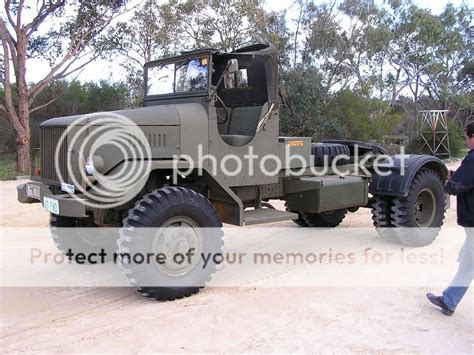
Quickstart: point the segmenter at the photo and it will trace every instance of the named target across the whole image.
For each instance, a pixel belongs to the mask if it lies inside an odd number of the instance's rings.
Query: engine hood
[[[140,108],[105,112],[101,112],[88,114],[59,117],[50,119],[42,123],[41,126],[68,126],[79,120],[78,125],[90,124],[97,120],[107,117],[107,114],[118,115],[124,116],[138,125],[153,126],[159,125],[170,126],[175,126],[180,124],[180,106],[198,105],[191,103],[189,104],[168,105],[156,106],[151,106]],[[200,105],[201,111],[203,106]]]

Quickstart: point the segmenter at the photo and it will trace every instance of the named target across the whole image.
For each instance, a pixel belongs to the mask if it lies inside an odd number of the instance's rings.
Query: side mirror
[[[238,60],[236,59],[230,59],[227,64],[227,71],[230,73],[235,73],[239,71],[239,67]]]

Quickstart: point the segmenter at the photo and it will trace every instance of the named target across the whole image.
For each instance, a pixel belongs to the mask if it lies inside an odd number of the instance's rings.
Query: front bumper
[[[69,194],[58,194],[54,195],[51,191],[48,186],[40,182],[32,181],[17,186],[17,198],[20,203],[36,203],[41,202],[44,208],[45,206],[45,197],[50,200],[57,201],[57,205],[58,209],[56,214],[69,217],[87,217],[86,210],[86,206],[82,201],[86,200],[80,197],[82,195],[76,194],[74,198]]]

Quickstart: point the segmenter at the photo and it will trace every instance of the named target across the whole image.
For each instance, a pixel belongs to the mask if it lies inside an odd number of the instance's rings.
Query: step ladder
[[[299,214],[290,212],[284,211],[268,208],[258,208],[256,209],[243,211],[243,224],[244,226],[275,222],[297,219]]]

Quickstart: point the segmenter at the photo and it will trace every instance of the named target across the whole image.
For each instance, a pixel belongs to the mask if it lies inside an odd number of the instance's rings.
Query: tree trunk
[[[26,117],[22,117],[20,120],[21,124],[20,129],[15,129],[15,135],[17,147],[16,156],[16,168],[18,173],[28,175],[31,173],[31,163],[30,152],[31,148],[30,135],[29,118],[28,112],[26,112]]]
[[[30,146],[30,141],[25,138],[22,138],[26,140],[21,142],[17,145],[16,159],[17,171],[22,174],[30,175],[31,171]]]

